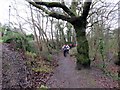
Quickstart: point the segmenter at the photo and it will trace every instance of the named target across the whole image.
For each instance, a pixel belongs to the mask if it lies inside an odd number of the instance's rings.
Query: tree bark
[[[82,68],[80,67],[89,68],[90,66],[90,64],[91,62],[89,58],[89,48],[88,41],[86,37],[86,22],[82,20],[82,17],[78,19],[75,20],[77,21],[73,21],[78,23],[73,24],[73,25],[75,29],[76,34],[77,46],[77,51],[78,53],[76,58],[77,60],[76,64],[77,62],[77,67],[76,67],[78,70]]]

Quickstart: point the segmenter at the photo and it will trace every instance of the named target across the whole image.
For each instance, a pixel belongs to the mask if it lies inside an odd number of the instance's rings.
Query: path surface
[[[69,56],[65,57],[61,54],[56,58],[58,58],[58,62],[59,66],[55,69],[54,74],[47,83],[47,86],[51,88],[112,88],[117,86],[117,82],[114,81],[110,78],[105,76],[101,70],[97,69],[94,67],[93,67],[89,70],[84,69],[79,71],[75,69],[75,60],[71,57]]]

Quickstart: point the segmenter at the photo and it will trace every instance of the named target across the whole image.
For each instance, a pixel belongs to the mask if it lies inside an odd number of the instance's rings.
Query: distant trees
[[[117,18],[116,13],[117,9],[115,4],[107,3],[103,1],[93,1],[91,4],[91,0],[86,0],[84,3],[83,0],[72,0],[71,2],[67,2],[64,0],[58,0],[58,2],[43,2],[43,0],[40,0],[40,2],[37,2],[37,0],[34,0],[31,2],[28,1],[29,3],[24,3],[26,15],[24,16],[20,15],[19,11],[17,7],[14,8],[17,14],[13,16],[17,18],[15,19],[19,22],[14,24],[17,24],[22,32],[25,30],[34,34],[34,41],[37,46],[37,48],[39,48],[40,53],[46,50],[51,53],[52,51],[60,49],[64,43],[72,43],[70,42],[76,43],[76,40],[78,45],[77,48],[78,53],[76,59],[77,57],[77,65],[78,69],[83,66],[84,67],[89,67],[91,62],[90,60],[102,59],[100,53],[100,47],[104,47],[103,48],[103,56],[105,60],[109,60],[109,53],[117,51],[116,46],[117,48],[117,43],[116,39],[118,35],[115,36],[113,33],[115,31],[111,28],[116,25],[114,24],[113,24],[115,19]],[[30,28],[24,28],[27,24]],[[11,11],[13,7],[11,4]],[[100,45],[100,41],[102,42],[101,46]],[[30,2],[33,5],[29,5]],[[20,22],[24,20],[24,23]],[[12,21],[11,26],[13,23]]]
[[[119,13],[119,15],[118,15],[118,64],[120,66],[120,1],[118,5],[118,13]],[[120,73],[119,73],[120,74]],[[119,75],[120,76],[120,75]]]
[[[117,45],[117,41],[116,43],[117,38],[114,34],[114,28],[118,28],[114,26],[117,26],[118,21],[116,20],[118,19],[117,14],[118,9],[117,7],[118,3],[112,3],[99,1],[98,3],[98,1],[94,1],[91,6],[91,8],[90,13],[88,17],[89,23],[87,27],[90,28],[87,30],[89,30],[87,34],[88,42],[89,40],[90,54],[90,58],[91,56],[94,60],[99,59],[101,59],[100,52],[100,45],[99,43],[102,39],[103,45],[103,47],[104,59],[109,61],[111,60],[110,57],[111,57],[110,54],[115,54]]]
[[[83,9],[81,14],[82,15],[78,16],[73,12],[64,4],[63,4],[56,2],[41,2],[43,1],[37,2],[36,0],[32,0],[35,2],[28,2],[37,8],[41,10],[50,16],[55,18],[57,19],[61,19],[66,21],[72,24],[75,30],[76,34],[77,45],[77,49],[78,53],[76,59],[77,57],[77,68],[80,69],[82,68],[80,67],[90,67],[89,51],[88,40],[87,42],[86,34],[86,30],[87,18],[90,8],[90,6],[92,2],[92,0],[86,0],[84,3]],[[51,8],[55,7],[62,8],[66,14],[67,15],[64,15],[50,11],[43,7],[41,6],[46,6],[47,8]]]

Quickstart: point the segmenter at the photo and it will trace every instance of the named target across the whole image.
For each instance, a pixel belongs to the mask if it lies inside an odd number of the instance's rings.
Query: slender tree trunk
[[[72,25],[69,23],[66,24],[68,30],[67,31],[67,40],[70,44],[72,41],[71,42],[72,38],[71,40],[72,32]]]
[[[66,41],[66,38],[64,33],[63,28],[60,29],[62,37],[62,41],[65,45]]]
[[[82,19],[78,21],[75,21],[78,23],[74,24],[75,32],[76,32],[77,46],[77,50],[78,52],[76,60],[77,58],[77,68],[78,70],[82,68],[80,67],[89,68],[90,66],[89,51],[89,47],[87,38],[86,37],[86,23],[81,21]]]
[[[34,32],[35,37],[37,42],[38,50],[39,56],[40,54],[40,49],[41,45],[40,45],[39,41],[35,27],[35,22],[33,17],[33,13],[31,5],[30,4],[30,9],[31,13],[32,21]]]
[[[66,43],[66,39],[65,34],[63,30],[64,29],[63,22],[62,24],[59,20],[58,22],[58,26],[60,35],[60,40],[62,43],[62,45]],[[61,25],[62,25],[62,26],[61,27]]]
[[[52,42],[51,41],[52,44],[52,48],[55,49],[55,46],[54,37],[53,24],[54,20],[53,17],[51,21],[50,19],[51,23],[51,30]]]
[[[76,43],[76,34],[74,30],[72,33],[72,42],[75,43]]]

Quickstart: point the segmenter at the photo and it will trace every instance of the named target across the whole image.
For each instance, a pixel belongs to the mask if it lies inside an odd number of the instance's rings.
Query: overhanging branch
[[[71,18],[67,16],[62,15],[51,11],[46,10],[46,9],[39,5],[34,2],[29,2],[30,4],[41,10],[50,16],[55,18],[58,19],[62,19],[62,20],[70,22]]]
[[[62,8],[66,13],[72,17],[72,16],[76,16],[75,15],[65,4],[63,4],[56,2],[41,2],[43,1],[37,2],[37,0],[33,0],[36,4],[41,5],[43,5],[50,8],[57,7]]]
[[[54,12],[51,12],[50,11],[49,16],[53,17],[57,19],[61,19],[65,21],[71,22],[71,18],[60,14]]]
[[[85,20],[87,18],[90,8],[90,6],[92,2],[92,0],[85,0],[83,8],[83,11],[82,16]]]

